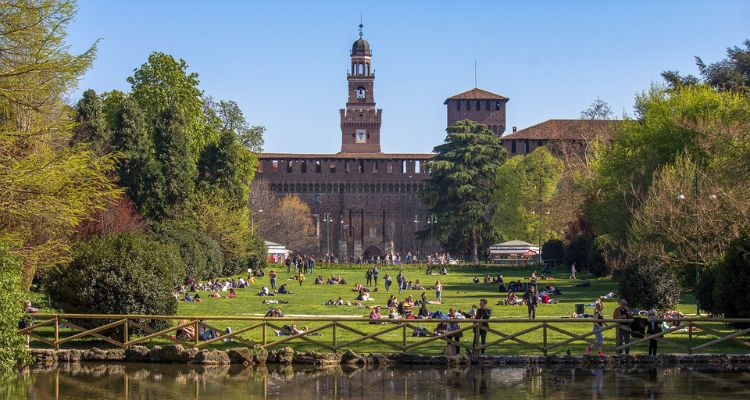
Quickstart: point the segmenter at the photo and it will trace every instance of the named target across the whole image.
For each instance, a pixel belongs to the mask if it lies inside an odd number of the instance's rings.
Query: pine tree
[[[444,143],[433,148],[436,155],[428,166],[432,174],[420,196],[436,217],[438,222],[434,228],[441,237],[452,239],[443,244],[449,250],[457,250],[465,254],[470,254],[474,262],[478,262],[480,241],[489,242],[492,238],[492,195],[497,171],[508,156],[498,137],[484,125],[464,119],[447,128],[447,134]]]

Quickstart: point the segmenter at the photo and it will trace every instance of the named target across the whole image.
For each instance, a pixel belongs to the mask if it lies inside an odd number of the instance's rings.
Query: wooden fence
[[[482,320],[460,319],[456,320],[436,319],[394,319],[372,320],[367,318],[327,317],[312,316],[273,318],[242,316],[174,316],[75,314],[39,314],[34,314],[30,325],[18,330],[18,334],[34,339],[34,345],[47,345],[56,349],[73,342],[99,340],[120,348],[141,344],[172,342],[200,348],[227,341],[269,349],[293,341],[302,341],[316,349],[342,351],[367,341],[375,342],[395,352],[416,352],[427,349],[428,344],[447,342],[440,352],[453,346],[453,351],[460,351],[457,345],[474,352],[490,349],[501,354],[510,353],[508,344],[514,344],[513,353],[549,355],[562,351],[575,344],[592,346],[596,344],[592,319],[549,318],[532,320],[513,318]],[[629,343],[615,344],[612,335],[619,329],[630,331],[626,324],[633,320],[603,320],[603,326],[597,330],[608,335],[603,348],[607,351],[624,351],[651,340],[667,346],[668,351],[693,354],[729,341],[742,351],[750,351],[750,328],[733,328],[730,324],[744,323],[750,326],[750,319],[683,318],[666,320],[669,325],[667,329],[654,334],[639,335],[635,332]],[[286,330],[285,325],[301,322],[317,325],[305,331],[281,336],[277,333]],[[436,324],[458,322],[458,329],[450,332],[435,332]],[[219,323],[246,324],[229,332],[215,327]],[[484,345],[474,338],[479,330],[486,330],[487,341]],[[216,336],[202,340],[198,332],[214,331]],[[168,328],[154,329],[149,325],[154,321],[161,321]],[[97,325],[93,328],[84,328],[74,322],[91,320],[83,325]]]

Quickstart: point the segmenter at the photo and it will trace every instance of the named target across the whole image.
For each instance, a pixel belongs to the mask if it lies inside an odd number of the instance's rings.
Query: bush
[[[234,256],[226,259],[222,273],[223,276],[230,276],[243,274],[247,271],[249,263],[249,259],[245,257],[240,257]]]
[[[123,233],[95,239],[77,244],[72,251],[72,261],[67,265],[54,268],[44,279],[52,305],[69,313],[140,314],[151,314],[172,315],[176,313],[177,303],[172,291],[185,274],[178,247],[148,240],[147,235]],[[93,326],[102,321],[79,321],[85,326]],[[164,326],[154,322],[153,327]]]
[[[719,269],[717,265],[703,270],[701,274],[699,283],[696,290],[696,299],[701,309],[711,314],[722,314],[714,302],[713,293],[717,276]]]
[[[619,287],[621,296],[629,301],[631,305],[640,307],[642,309],[666,309],[674,307],[679,301],[681,290],[678,274],[657,256],[634,256],[628,260],[620,278]]]
[[[574,262],[576,263],[576,269],[579,271],[585,271],[588,267],[588,257],[593,241],[592,237],[587,235],[580,235],[575,238],[570,242],[569,242],[565,248],[564,257],[564,265],[568,267]]]
[[[599,276],[608,276],[612,271],[610,264],[618,252],[618,246],[610,239],[609,235],[600,235],[593,240],[587,259],[587,266],[590,273]]]
[[[156,230],[155,236],[158,241],[166,244],[171,243],[175,244],[179,249],[182,260],[184,264],[185,274],[184,278],[206,279],[220,276],[224,267],[224,258],[220,247],[216,241],[204,233],[170,223],[166,223],[159,226]]]
[[[709,304],[714,307],[715,311],[727,318],[750,318],[750,309],[748,305],[750,301],[750,292],[748,288],[750,284],[750,232],[745,232],[739,238],[732,242],[723,260],[718,266],[713,287],[712,300]],[[702,284],[705,277],[701,277]]]
[[[7,372],[21,361],[25,361],[27,356],[22,338],[15,333],[23,314],[23,300],[26,296],[21,288],[21,262],[10,253],[8,246],[0,241],[0,373]]]

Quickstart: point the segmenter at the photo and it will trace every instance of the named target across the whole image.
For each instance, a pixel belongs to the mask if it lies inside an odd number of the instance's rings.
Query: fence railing
[[[165,340],[195,348],[201,348],[226,341],[269,349],[293,341],[302,341],[314,348],[332,351],[346,350],[367,341],[374,342],[394,352],[440,351],[455,355],[463,348],[475,354],[489,348],[498,354],[539,353],[545,355],[562,351],[576,345],[596,346],[595,335],[599,332],[607,336],[603,348],[607,351],[627,351],[644,342],[654,340],[666,346],[669,351],[691,354],[731,342],[733,352],[750,351],[750,341],[742,336],[750,336],[750,328],[733,328],[739,324],[750,327],[750,319],[685,318],[661,320],[670,325],[651,335],[635,331],[630,326],[633,320],[601,320],[602,327],[594,327],[592,319],[550,318],[532,320],[516,318],[498,318],[487,320],[459,319],[382,319],[304,316],[275,318],[244,316],[176,316],[81,314],[48,314],[38,313],[33,315],[32,323],[16,332],[35,341],[33,346],[46,345],[58,349],[65,344],[95,340],[102,341],[119,348],[125,348],[138,344],[163,344]],[[612,334],[617,337],[621,332],[630,332],[631,341],[616,344]],[[304,330],[290,329],[290,325],[299,322],[318,325]],[[215,326],[218,322],[234,324],[232,331],[225,331]],[[441,323],[456,324],[451,331],[434,329]],[[154,320],[168,326],[158,329],[152,328]],[[84,328],[76,323],[96,326]],[[435,343],[443,343],[445,347],[434,347]],[[471,338],[463,333],[474,333]]]

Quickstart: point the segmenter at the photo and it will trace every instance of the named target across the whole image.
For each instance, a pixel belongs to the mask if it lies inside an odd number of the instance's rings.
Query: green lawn
[[[365,270],[371,266],[349,265],[318,265],[301,286],[286,273],[285,267],[278,268],[278,286],[285,282],[293,294],[260,297],[256,295],[262,286],[270,286],[268,278],[260,278],[249,288],[237,290],[237,298],[210,298],[208,293],[201,293],[202,302],[192,303],[179,301],[178,314],[185,316],[262,316],[275,305],[262,304],[263,299],[281,300],[289,303],[279,305],[287,316],[351,316],[368,317],[370,309],[351,306],[326,306],[326,300],[342,297],[344,301],[355,301],[356,293],[351,290],[357,282],[365,283]],[[443,285],[443,305],[429,305],[430,313],[441,309],[445,314],[452,305],[466,312],[483,297],[488,299],[494,318],[514,318],[514,323],[494,323],[492,328],[508,335],[531,327],[538,323],[526,320],[527,310],[525,306],[513,306],[497,305],[499,300],[504,300],[507,294],[498,292],[497,284],[472,284],[472,277],[503,275],[506,282],[520,279],[523,283],[532,273],[531,268],[486,266],[448,266],[449,275],[425,275],[425,265],[389,266],[381,268],[379,290],[372,292],[373,301],[366,302],[368,307],[376,305],[384,306],[390,294],[385,292],[381,279],[388,273],[395,278],[391,291],[401,300],[410,294],[417,300],[421,294],[421,290],[409,290],[399,296],[396,286],[395,276],[402,267],[408,280],[418,280],[428,288],[427,294],[428,300],[434,300],[434,282],[439,279]],[[562,295],[555,296],[559,304],[539,304],[536,318],[569,318],[578,303],[589,304],[598,296],[617,289],[617,283],[607,278],[590,278],[591,287],[574,287],[579,281],[569,281],[567,272],[560,269],[553,280],[538,280],[539,288],[551,283],[562,291]],[[533,350],[513,341],[507,341],[486,351],[492,354],[540,354],[539,350]],[[394,351],[384,344],[368,340],[354,344],[350,348],[361,352]],[[555,327],[580,334],[591,331],[592,323],[554,323]],[[340,275],[347,281],[346,285],[314,285],[314,276],[321,275],[326,278],[333,274]],[[743,352],[748,348],[729,341],[702,351],[708,352]],[[564,353],[568,350],[575,354],[584,353],[586,345],[580,341],[552,349],[549,354]],[[222,329],[229,326],[235,331],[257,322],[220,320],[210,323]],[[411,350],[415,352],[438,353],[446,346],[443,341],[438,340]],[[351,322],[344,325],[369,333],[387,329],[389,325],[373,325]],[[695,303],[691,294],[685,294],[677,309],[687,314],[694,313]],[[396,329],[379,337],[400,347],[403,339],[403,329]],[[518,337],[524,341],[537,344],[543,343],[543,329],[538,329]],[[295,339],[284,344],[299,350],[325,350],[300,339]],[[338,326],[337,339],[339,345],[355,339],[359,336]],[[332,344],[332,329],[328,328],[310,339]],[[562,342],[570,337],[548,328],[548,343]],[[241,337],[257,342],[261,342],[261,329],[256,329],[245,333]],[[605,302],[604,318],[609,318],[617,302],[616,298]],[[683,345],[687,344],[688,332],[681,332],[669,336]],[[297,326],[320,327],[330,321],[300,321]],[[716,336],[701,334],[692,338],[694,346]],[[684,353],[686,349],[662,344],[660,348],[666,351]],[[605,344],[614,344],[614,329],[605,332]],[[270,342],[281,339],[269,327],[266,340]],[[411,337],[412,329],[408,329],[407,343],[414,343],[425,338]],[[465,333],[462,342],[470,345],[473,335],[470,331]],[[727,332],[732,331],[721,324],[711,324],[711,328]],[[234,347],[237,343],[215,343],[214,347]],[[634,352],[646,352],[647,344],[643,343]],[[490,332],[487,342],[501,338]],[[586,306],[586,312],[592,313],[593,309]],[[434,324],[424,324],[431,330]],[[424,323],[415,319],[414,325]],[[62,332],[61,337],[71,333]],[[579,278],[588,276],[579,273]]]

